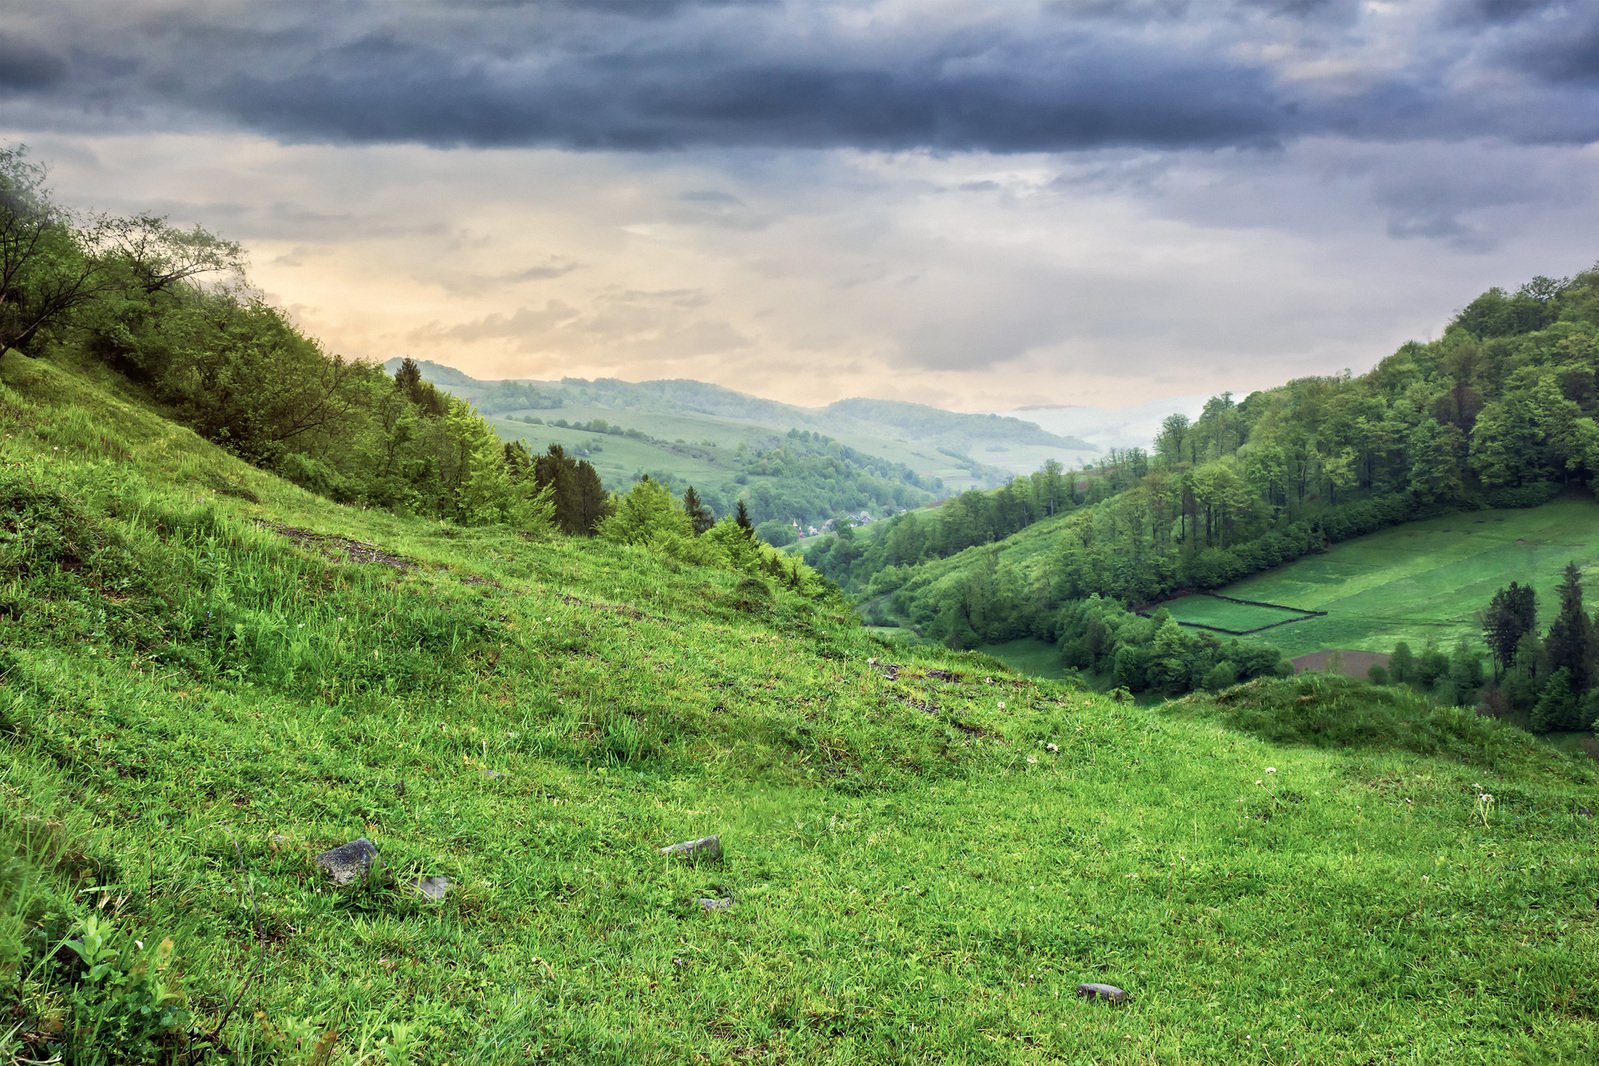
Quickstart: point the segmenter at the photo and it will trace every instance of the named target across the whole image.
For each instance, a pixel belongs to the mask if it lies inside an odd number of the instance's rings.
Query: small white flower
[[[997,703],[998,710],[1004,711],[1007,704],[1002,700]]]
[[[1038,761],[1036,756],[1030,755],[1026,759],[1027,765],[1036,765]]]
[[[1059,751],[1058,745],[1052,742],[1046,743],[1045,748],[1048,753],[1055,754]]]
[[[1265,773],[1269,775],[1275,774],[1277,771],[1275,767],[1265,767]]]

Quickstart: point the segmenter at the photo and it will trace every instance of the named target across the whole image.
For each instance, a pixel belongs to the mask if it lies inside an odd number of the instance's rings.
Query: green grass
[[[1541,623],[1546,625],[1557,607],[1556,591],[1564,565],[1573,559],[1584,569],[1589,587],[1599,591],[1599,506],[1587,496],[1568,496],[1535,509],[1471,511],[1413,523],[1334,546],[1324,552],[1218,590],[1228,596],[1326,611],[1329,615],[1271,629],[1252,637],[1279,647],[1289,657],[1330,648],[1388,652],[1402,639],[1418,650],[1431,639],[1446,649],[1462,637],[1477,643],[1481,638],[1476,616],[1500,588],[1515,580],[1537,588]]]
[[[599,544],[525,538],[336,507],[236,462],[75,372],[7,355],[0,362],[0,485],[17,503],[0,528],[0,1059],[89,1062],[211,1059],[244,1062],[1592,1062],[1599,1047],[1599,931],[1595,769],[1504,727],[1410,701],[1355,720],[1358,690],[1288,681],[1253,685],[1229,700],[1145,708],[1006,673],[991,660],[876,640],[836,601],[774,589],[769,607],[741,608],[737,577]],[[375,841],[395,878],[341,892],[317,875],[314,854],[360,835]],[[258,519],[379,544],[409,567],[349,563],[333,542],[297,544]],[[660,846],[711,832],[723,834],[725,861],[697,867],[663,859]],[[459,887],[439,904],[408,895],[400,882],[419,873],[448,875]],[[101,930],[121,956],[98,979],[72,961]],[[1120,1008],[1075,997],[1078,981],[1110,981],[1133,994]],[[139,1010],[172,985],[187,1015],[166,1028]],[[698,899],[733,898],[732,910],[705,912]]]
[[[1241,633],[1260,628],[1309,617],[1304,611],[1285,606],[1265,606],[1235,602],[1204,594],[1196,594],[1161,603],[1161,607],[1180,623],[1217,628]]]
[[[1034,638],[1022,638],[1006,642],[979,646],[973,650],[1002,661],[1018,673],[1037,678],[1059,679],[1067,676],[1068,671],[1062,666],[1059,651],[1048,642]]]

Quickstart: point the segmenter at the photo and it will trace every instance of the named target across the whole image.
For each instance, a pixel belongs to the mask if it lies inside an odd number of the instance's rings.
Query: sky
[[[693,378],[803,405],[867,395],[980,411],[1053,404],[1119,405],[1229,390],[1240,395],[1305,375],[1364,371],[1405,341],[1433,338],[1480,291],[1590,269],[1599,258],[1599,5],[1581,0],[566,0],[11,0],[0,24],[0,143],[26,143],[60,202],[121,213],[151,210],[243,243],[255,284],[331,350],[353,358],[426,357],[483,377]]]

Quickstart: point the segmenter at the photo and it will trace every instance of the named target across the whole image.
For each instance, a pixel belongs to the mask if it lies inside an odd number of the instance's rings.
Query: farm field
[[[1067,676],[1067,671],[1062,665],[1059,651],[1048,642],[1034,638],[1022,638],[996,644],[980,646],[974,650],[1002,661],[1018,673],[1039,678],[1059,679]]]
[[[1180,623],[1197,626],[1202,626],[1241,633],[1308,617],[1305,611],[1293,609],[1288,605],[1269,606],[1241,603],[1206,594],[1194,594],[1159,605]]]
[[[1599,591],[1599,507],[1591,497],[1572,495],[1533,509],[1465,512],[1412,523],[1335,546],[1328,551],[1220,589],[1223,595],[1328,612],[1326,616],[1277,627],[1253,636],[1293,657],[1329,648],[1388,652],[1402,639],[1418,650],[1431,639],[1446,648],[1459,639],[1480,640],[1476,617],[1497,590],[1514,580],[1532,584],[1537,591],[1540,625],[1547,625],[1557,607],[1556,592],[1563,567],[1571,560],[1584,569],[1591,607]]]

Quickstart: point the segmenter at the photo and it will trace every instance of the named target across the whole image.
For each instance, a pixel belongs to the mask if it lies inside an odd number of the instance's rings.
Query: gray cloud
[[[43,115],[83,122],[240,126],[292,141],[649,150],[695,147],[774,147],[1013,152],[1140,146],[1163,149],[1275,144],[1325,132],[1371,139],[1495,136],[1518,141],[1587,143],[1599,136],[1599,108],[1585,91],[1599,76],[1599,38],[1590,15],[1513,0],[1482,0],[1465,15],[1401,21],[1368,11],[1351,0],[1239,0],[1232,4],[1066,2],[957,19],[938,7],[913,20],[887,11],[872,32],[825,2],[582,0],[453,4],[203,5],[60,5],[0,39],[0,120]],[[1361,72],[1359,92],[1303,76],[1305,62],[1320,59]],[[1503,49],[1478,49],[1472,27],[1491,22],[1534,28]],[[1396,71],[1374,42],[1406,34],[1407,69]],[[1479,73],[1510,83],[1485,99]]]
[[[49,89],[60,84],[66,76],[67,63],[59,56],[35,47],[29,42],[0,32],[0,100],[9,93],[32,92]]]

